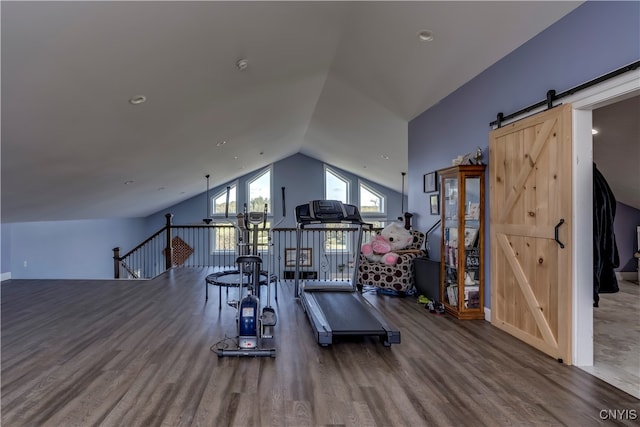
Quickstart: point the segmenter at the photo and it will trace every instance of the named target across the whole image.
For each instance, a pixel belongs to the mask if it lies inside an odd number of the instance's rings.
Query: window
[[[387,222],[386,214],[386,199],[385,195],[375,190],[370,186],[360,181],[359,186],[359,209],[361,214],[366,222],[372,224],[374,229],[383,229]]]
[[[349,203],[349,188],[350,184],[349,180],[345,178],[325,165],[325,199],[330,200],[337,200],[345,203]]]
[[[360,211],[363,216],[383,216],[385,213],[385,196],[363,183],[360,183],[359,188]]]
[[[337,200],[345,203],[349,203],[350,197],[350,181],[331,168],[325,165],[325,199],[332,200]],[[341,224],[324,224],[324,228],[336,228],[336,230],[329,230],[324,232],[324,248],[325,252],[329,253],[348,252],[353,245],[350,238],[353,233],[347,230],[345,225]]]
[[[266,204],[267,208],[267,213],[272,213],[271,200],[271,168],[269,168],[259,174],[253,179],[248,182],[248,197],[249,195],[248,208],[249,211],[260,212],[264,211]]]
[[[269,251],[269,231],[268,231],[271,227],[271,222],[267,220],[266,224],[262,223],[258,225],[258,235],[257,242],[258,246],[257,249],[259,254],[264,257]],[[249,232],[249,244],[252,251],[253,249],[253,231]],[[251,230],[253,230],[254,226],[250,225]]]
[[[227,225],[223,224],[218,224],[214,229],[214,233],[211,233],[212,245],[211,243],[212,252],[235,252],[237,248],[237,235],[235,227],[231,224]]]
[[[222,223],[217,225],[211,234],[211,244],[212,252],[235,252],[237,247],[237,236],[235,227],[232,224],[235,220],[237,212],[237,184],[232,184],[226,189],[214,195],[211,200],[213,207],[213,217],[222,220],[227,212],[227,193],[228,195],[228,213],[230,222],[228,226]]]
[[[334,228],[337,230],[328,230],[324,231],[324,249],[326,253],[339,252],[349,252],[350,248],[353,246],[350,241],[350,236],[354,234],[352,230],[348,228],[348,226],[341,224],[324,224],[324,228],[329,229]]]
[[[247,182],[247,189],[248,199],[247,208],[249,212],[264,212],[266,208],[268,218],[272,210],[272,199],[271,195],[272,183],[272,178],[271,167],[260,172],[253,178]],[[268,231],[263,229],[263,224],[258,224],[258,236],[259,252],[266,251],[268,240]],[[252,232],[249,235],[249,245],[253,242],[253,237]],[[271,222],[267,218],[265,228],[269,228]],[[250,224],[249,227],[252,230],[254,226]]]

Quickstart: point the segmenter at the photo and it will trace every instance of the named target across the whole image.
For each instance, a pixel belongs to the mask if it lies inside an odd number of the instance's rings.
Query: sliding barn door
[[[556,107],[490,132],[490,200],[491,312],[492,324],[567,364],[571,364],[571,337],[572,167],[572,146],[571,105]]]

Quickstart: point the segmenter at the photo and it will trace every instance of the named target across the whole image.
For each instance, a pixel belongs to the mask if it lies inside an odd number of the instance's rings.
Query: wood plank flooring
[[[620,291],[612,294],[600,294],[600,306],[594,309],[594,362],[593,366],[581,368],[640,399],[640,286],[635,282],[620,280],[618,283]]]
[[[600,410],[640,410],[640,401],[575,367],[562,365],[483,321],[459,321],[451,317],[431,314],[413,299],[366,294],[368,299],[402,332],[402,343],[386,349],[377,339],[347,340],[323,349],[315,343],[306,317],[293,297],[293,284],[281,283],[276,308],[279,318],[273,343],[277,350],[277,358],[218,358],[209,348],[227,335],[234,335],[234,310],[226,305],[219,311],[216,291],[210,292],[207,304],[204,300],[204,279],[209,269],[175,269],[151,281],[109,281],[13,280],[2,283],[1,290],[1,418],[3,426],[438,426],[601,426]],[[628,416],[613,425],[639,425]]]

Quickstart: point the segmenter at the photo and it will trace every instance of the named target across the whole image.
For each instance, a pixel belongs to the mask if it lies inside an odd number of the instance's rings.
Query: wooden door
[[[566,364],[571,364],[572,204],[572,147],[571,106],[565,104],[505,126],[490,133],[490,246],[491,268],[491,323]]]

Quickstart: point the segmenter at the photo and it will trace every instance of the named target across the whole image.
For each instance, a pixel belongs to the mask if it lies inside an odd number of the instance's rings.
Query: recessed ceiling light
[[[599,131],[597,129],[593,128],[592,131],[592,135],[595,135],[599,133]]]
[[[429,42],[433,40],[434,39],[433,32],[429,30],[421,30],[417,33],[417,37],[422,41]]]
[[[388,160],[389,158],[389,156],[387,155],[381,155],[380,157],[385,160]]]
[[[138,105],[143,103],[146,102],[146,96],[142,95],[138,95],[129,99],[129,103],[133,105]]]
[[[219,147],[224,145],[228,142],[225,140],[219,142],[215,145]]]
[[[237,68],[241,71],[243,71],[247,68],[248,68],[249,63],[247,59],[239,59],[236,64]]]
[[[158,191],[162,191],[166,189],[166,187],[160,187],[159,186]]]
[[[128,180],[124,182],[124,185],[129,185],[134,183],[134,181],[132,180]]]

